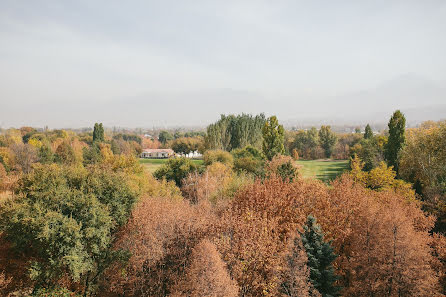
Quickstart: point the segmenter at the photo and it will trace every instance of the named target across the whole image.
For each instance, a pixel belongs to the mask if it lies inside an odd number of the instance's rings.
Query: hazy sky
[[[351,118],[364,113],[364,105],[373,115],[382,112],[387,114],[394,108],[411,108],[446,104],[446,0],[364,1],[357,0],[347,1],[242,1],[182,1],[97,1],[40,1],[0,0],[0,127],[25,125],[59,127],[89,126],[98,120],[109,126],[147,127],[163,125],[204,125],[217,118],[220,113],[261,112],[278,115],[279,119],[290,120]]]

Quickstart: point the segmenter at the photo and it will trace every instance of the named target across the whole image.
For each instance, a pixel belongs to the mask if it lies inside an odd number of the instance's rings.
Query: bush
[[[260,176],[263,174],[264,158],[261,152],[255,148],[250,146],[248,146],[242,149],[237,149],[232,151],[232,155],[234,156],[234,170],[240,172],[244,172],[253,174],[256,176]]]
[[[219,162],[232,167],[234,162],[233,157],[230,153],[222,150],[208,150],[203,154],[204,165],[208,166],[212,164],[212,163]]]
[[[161,167],[155,171],[153,175],[158,179],[165,179],[168,181],[174,181],[178,187],[181,187],[183,179],[187,177],[189,174],[198,170],[197,166],[189,159],[185,158],[178,158],[174,159],[170,159]]]
[[[277,155],[272,160],[267,163],[266,168],[266,172],[267,176],[276,176],[280,177],[284,181],[292,182],[293,180],[297,178],[298,174],[298,170],[294,163],[293,159],[289,156]]]

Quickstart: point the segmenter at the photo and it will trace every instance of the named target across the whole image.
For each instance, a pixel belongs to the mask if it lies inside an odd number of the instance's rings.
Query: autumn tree
[[[272,160],[273,157],[278,154],[285,154],[284,141],[284,129],[282,125],[280,125],[276,116],[270,116],[265,123],[262,130],[263,138],[263,152],[268,160]]]
[[[303,227],[304,229],[301,235],[302,243],[308,256],[308,265],[310,272],[310,280],[314,287],[323,297],[338,296],[339,288],[335,285],[335,281],[339,278],[334,274],[333,261],[336,259],[337,255],[335,255],[334,250],[330,243],[324,240],[324,234],[321,228],[317,223],[315,218],[310,215],[307,219],[306,223]]]
[[[373,132],[369,124],[367,124],[365,128],[364,139],[369,139],[373,138]]]
[[[331,127],[329,126],[321,126],[321,127],[319,131],[319,138],[320,144],[324,151],[325,155],[326,158],[330,158],[337,140],[337,137],[335,133],[331,131]]]
[[[144,197],[137,204],[128,223],[118,235],[115,244],[115,250],[129,250],[131,255],[127,263],[117,263],[109,268],[102,283],[106,291],[127,296],[168,296],[178,289],[178,285],[187,279],[188,268],[193,248],[203,239],[211,235],[215,228],[213,224],[215,220],[208,208],[202,205],[191,205],[188,201],[166,197]],[[195,275],[189,275],[197,281],[201,276]],[[221,263],[214,267],[221,267]],[[199,258],[194,261],[201,261]]]
[[[56,163],[67,164],[75,164],[77,161],[75,152],[69,141],[63,141],[57,148],[54,155],[54,160]]]
[[[319,137],[317,129],[313,127],[307,131],[301,130],[296,133],[290,150],[296,149],[301,157],[305,159],[317,159],[322,157],[322,151],[319,145]]]
[[[289,156],[275,155],[272,160],[266,163],[265,170],[267,176],[272,176],[280,177],[283,181],[288,182],[292,182],[297,178],[298,174],[298,170],[294,163],[293,159]]]
[[[283,282],[281,285],[281,291],[285,296],[298,297],[314,297],[321,296],[319,292],[315,289],[310,280],[310,271],[307,265],[308,261],[308,257],[300,236],[296,236],[290,240],[290,247],[286,257],[286,263],[284,271]]]
[[[407,134],[407,143],[401,153],[400,166],[400,174],[402,178],[413,183],[418,194],[422,195],[425,209],[437,217],[436,226],[436,230],[442,232],[446,231],[446,194],[446,121],[434,123],[431,122],[423,123],[420,128],[408,129]]]
[[[210,297],[238,297],[238,287],[235,281],[231,279],[225,264],[222,259],[214,244],[208,240],[204,239],[195,246],[191,253],[191,263],[187,270],[185,278],[171,296]]]
[[[364,163],[364,170],[369,171],[378,166],[384,159],[384,151],[385,143],[387,142],[387,138],[383,136],[373,137],[370,139],[365,139],[365,138],[361,140],[350,148],[350,157],[357,155]]]
[[[231,167],[232,167],[234,160],[233,156],[230,153],[223,150],[208,150],[204,153],[203,158],[203,162],[205,166],[208,166],[216,162],[222,163]]]
[[[19,172],[28,173],[32,170],[32,165],[38,161],[38,157],[36,148],[28,144],[16,144],[11,146],[11,149],[14,157],[15,165],[15,169],[19,171]]]
[[[399,169],[399,162],[401,151],[405,144],[406,139],[405,134],[405,130],[406,120],[404,115],[398,110],[393,113],[393,114],[388,124],[389,131],[389,135],[387,143],[385,147],[385,157],[389,166],[393,166],[398,175]]]

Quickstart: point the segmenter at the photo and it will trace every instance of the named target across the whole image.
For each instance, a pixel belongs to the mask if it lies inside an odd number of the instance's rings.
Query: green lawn
[[[334,179],[344,171],[349,169],[349,160],[300,160],[295,163],[301,167],[300,172],[304,177],[315,177],[325,182],[330,181]]]
[[[349,164],[348,160],[300,160],[296,162],[300,167],[300,173],[305,177],[314,177],[323,181],[326,182],[333,180],[345,170],[349,169]],[[139,162],[144,165],[149,172],[153,173],[157,169],[167,162],[168,159],[144,159],[140,158]],[[203,160],[191,160],[197,165],[203,165]]]
[[[144,165],[147,170],[152,173],[154,172],[165,163],[166,163],[168,159],[148,159],[140,158],[139,160],[140,164]],[[194,160],[190,160],[197,165],[201,165],[203,164],[203,160],[198,160],[192,159]]]

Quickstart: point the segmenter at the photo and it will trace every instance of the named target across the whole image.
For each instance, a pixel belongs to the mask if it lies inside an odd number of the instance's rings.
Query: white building
[[[144,149],[141,154],[140,157],[143,158],[167,158],[171,157],[175,155],[174,151],[171,149]]]

